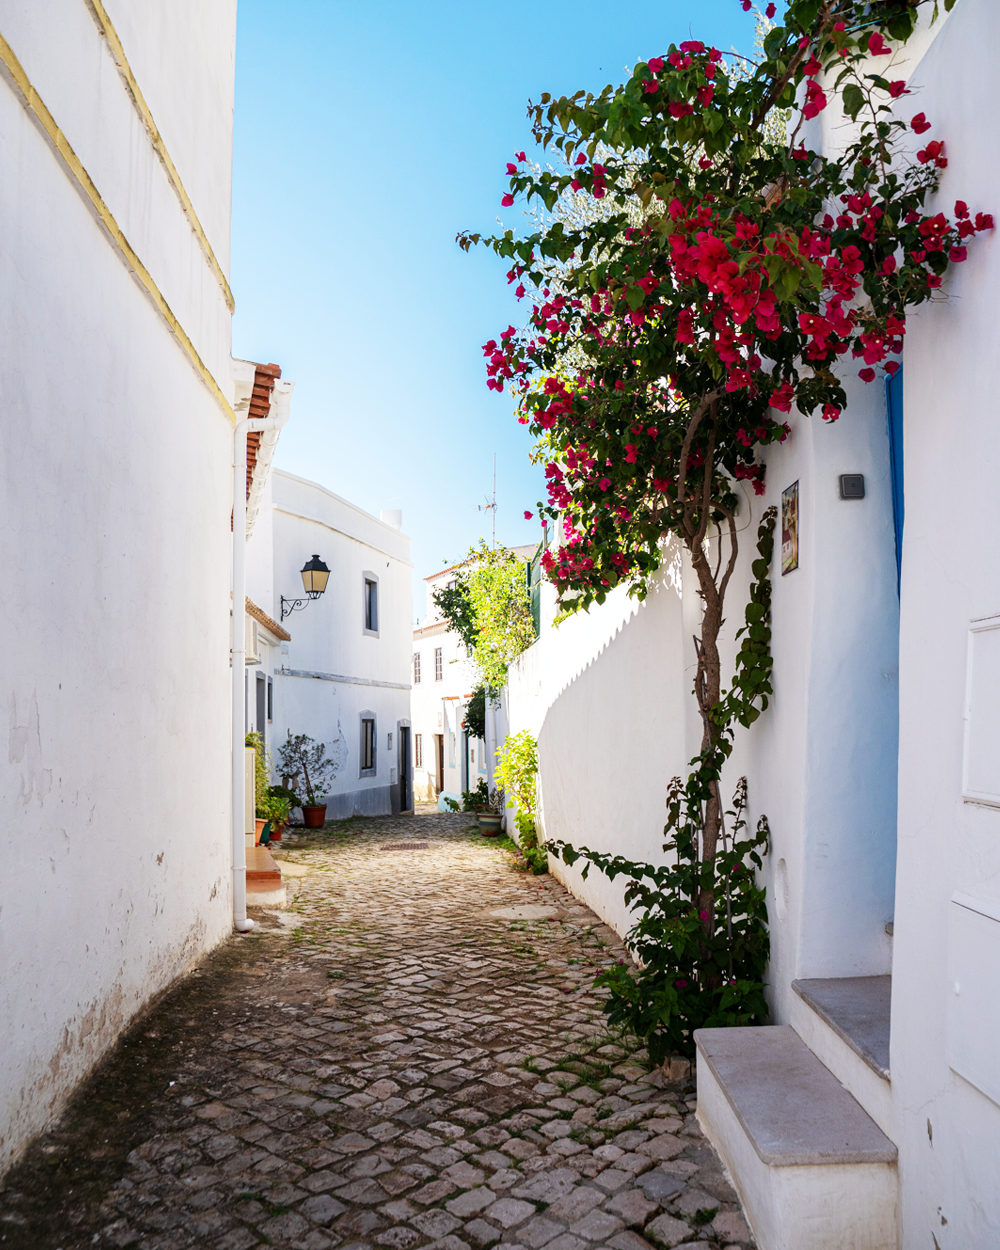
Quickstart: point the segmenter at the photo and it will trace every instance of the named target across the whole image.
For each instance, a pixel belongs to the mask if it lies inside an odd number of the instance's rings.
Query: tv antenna
[[[496,454],[494,451],[493,458],[493,481],[492,502],[488,496],[484,505],[478,506],[477,510],[481,512],[492,512],[492,547],[495,548],[496,544],[495,527],[497,502],[496,501]]]

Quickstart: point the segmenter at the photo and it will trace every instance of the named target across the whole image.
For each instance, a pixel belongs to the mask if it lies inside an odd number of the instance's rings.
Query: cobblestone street
[[[594,972],[623,953],[617,937],[552,879],[518,872],[509,854],[472,831],[468,817],[436,814],[358,821],[286,840],[277,854],[290,876],[286,912],[250,912],[262,925],[213,954],[135,1027],[50,1133],[35,1144],[0,1192],[0,1244],[7,1250],[106,1248],[247,1250],[258,1244],[300,1250],[483,1250],[501,1241],[505,1250],[646,1250],[647,1245],[717,1247],[752,1245],[732,1189],[693,1121],[693,1085],[668,1083],[604,1028]]]

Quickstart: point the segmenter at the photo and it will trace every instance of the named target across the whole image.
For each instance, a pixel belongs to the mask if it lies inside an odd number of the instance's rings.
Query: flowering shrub
[[[994,221],[958,200],[950,214],[926,208],[948,160],[944,138],[923,139],[934,124],[905,101],[911,90],[892,71],[895,52],[911,36],[922,0],[790,0],[780,24],[766,29],[759,61],[739,73],[720,51],[692,38],[640,63],[623,86],[553,99],[546,93],[529,109],[536,141],[559,152],[560,168],[531,167],[521,151],[509,165],[506,203],[539,201],[550,214],[563,196],[583,193],[622,206],[578,224],[558,219],[527,235],[460,236],[463,248],[482,241],[510,263],[508,280],[531,306],[524,329],[509,327],[484,346],[488,386],[511,390],[546,462],[547,495],[540,514],[558,520],[560,540],[543,560],[565,606],[586,608],[620,584],[642,599],[659,564],[665,536],[676,535],[689,552],[703,606],[694,690],[705,728],[696,770],[701,798],[699,857],[713,860],[724,823],[718,780],[733,724],[749,724],[760,708],[738,682],[762,677],[756,659],[724,698],[718,646],[725,596],[736,566],[740,496],[765,491],[765,472],[757,450],[787,438],[792,408],[834,423],[845,409],[844,372],[853,368],[865,384],[899,369],[908,309],[936,296],[948,267],[966,261],[968,241]],[[808,145],[802,127],[834,104],[850,121],[843,153],[827,157]],[[715,926],[714,879],[704,878],[697,908],[706,942]],[[774,126],[775,113],[785,110],[787,126]]]

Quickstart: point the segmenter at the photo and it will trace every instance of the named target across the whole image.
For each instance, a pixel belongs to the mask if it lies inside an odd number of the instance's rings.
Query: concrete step
[[[761,1027],[699,1030],[696,1034],[698,1073],[698,1119],[705,1133],[724,1161],[742,1201],[760,1250],[896,1250],[897,1148],[789,1025]]]
[[[792,1001],[790,1024],[810,1049],[850,1092],[885,1133],[895,1139],[889,1065],[891,975],[863,977],[802,979],[791,983],[796,996]]]
[[[257,845],[246,849],[246,881],[247,903],[252,906],[282,906],[287,900],[281,870],[266,847]]]

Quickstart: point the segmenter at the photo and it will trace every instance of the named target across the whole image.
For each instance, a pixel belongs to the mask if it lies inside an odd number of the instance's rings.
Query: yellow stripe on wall
[[[83,193],[111,241],[146,292],[194,367],[230,420],[235,424],[236,417],[226,397],[172,311],[147,269],[129,243],[70,144],[30,82],[23,68],[5,39],[0,34],[0,63],[6,71],[6,76],[24,106],[39,124],[67,171]]]
[[[109,47],[135,108],[146,128],[153,146],[162,162],[168,178],[180,202],[205,256],[223,291],[229,311],[234,312],[234,299],[226,277],[219,263],[155,123],[148,105],[133,74],[119,37],[101,0],[86,0],[87,5]]]

